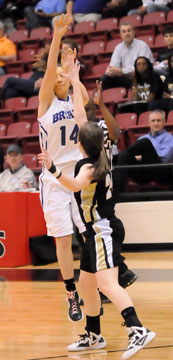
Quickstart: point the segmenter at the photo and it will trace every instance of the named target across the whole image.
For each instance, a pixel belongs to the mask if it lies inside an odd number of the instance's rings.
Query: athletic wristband
[[[62,173],[60,169],[54,165],[53,161],[52,164],[49,170],[57,179],[62,175]]]

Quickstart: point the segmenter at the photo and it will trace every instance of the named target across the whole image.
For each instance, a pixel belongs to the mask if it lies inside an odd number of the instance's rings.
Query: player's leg
[[[121,359],[128,359],[144,347],[155,337],[155,333],[149,330],[143,326],[138,317],[135,310],[132,300],[126,291],[119,285],[118,280],[118,267],[114,268],[103,270],[96,273],[96,277],[98,282],[99,287],[104,294],[110,298],[112,302],[117,308],[120,312],[125,322],[123,326],[126,326],[129,337],[129,343],[127,349],[124,353]]]
[[[68,315],[69,319],[73,321],[77,321],[81,320],[83,316],[80,307],[79,302],[79,298],[74,280],[73,254],[72,251],[72,243],[73,223],[71,217],[71,192],[66,190],[58,183],[56,179],[51,179],[50,182],[49,177],[44,181],[43,191],[40,191],[40,193],[43,197],[42,201],[45,218],[49,236],[53,236],[56,240],[57,257],[67,293],[68,307]]]
[[[81,270],[80,275],[79,283],[80,287],[83,297],[85,306],[86,320],[85,333],[80,336],[79,340],[78,340],[67,347],[67,351],[78,351],[92,349],[94,350],[103,348],[106,346],[106,342],[101,334],[100,323],[100,296],[97,288],[97,284],[95,274],[90,273]]]

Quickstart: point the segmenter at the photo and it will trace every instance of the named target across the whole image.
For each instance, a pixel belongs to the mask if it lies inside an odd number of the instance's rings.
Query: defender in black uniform
[[[112,200],[112,178],[106,154],[103,147],[104,138],[102,129],[92,122],[87,122],[79,129],[79,146],[84,158],[77,163],[75,169],[75,179],[63,174],[53,163],[49,155],[45,150],[38,156],[40,160],[58,180],[66,187],[74,192],[82,219],[86,227],[85,235],[85,248],[82,253],[80,277],[79,281],[84,300],[86,314],[86,333],[80,336],[80,339],[67,347],[68,351],[78,351],[90,349],[100,349],[106,347],[106,342],[101,334],[100,327],[100,298],[98,288],[108,297],[121,313],[126,325],[129,336],[129,345],[127,349],[123,354],[122,359],[128,359],[150,342],[154,338],[155,333],[143,327],[136,314],[133,303],[126,290],[121,287],[118,282],[118,266],[120,255],[118,248],[119,241],[119,237],[124,236],[121,221],[116,218],[114,214],[114,204]]]

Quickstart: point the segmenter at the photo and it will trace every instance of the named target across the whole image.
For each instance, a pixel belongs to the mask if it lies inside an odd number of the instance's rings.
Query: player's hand
[[[96,89],[93,95],[93,99],[95,104],[99,106],[103,103],[102,90],[102,81],[97,80],[96,83]]]
[[[58,20],[55,16],[54,21],[54,31],[56,31],[59,35],[61,37],[64,35],[67,30],[68,25],[71,23],[71,18],[69,14],[64,15],[63,13]]]
[[[61,58],[61,65],[64,72],[67,73],[69,72],[69,67],[72,62],[76,59],[76,47],[73,51],[71,48],[69,48],[64,52],[62,53]]]
[[[42,151],[42,153],[38,154],[38,156],[39,164],[44,165],[45,165],[48,170],[51,168],[52,164],[52,160],[50,156],[47,151],[43,148]]]
[[[78,82],[80,81],[79,79],[79,75],[80,65],[78,61],[79,60],[75,60],[75,62],[73,57],[72,56],[69,62],[69,65],[68,72],[63,72],[62,75],[63,76],[68,78],[72,84],[73,86],[74,82]]]

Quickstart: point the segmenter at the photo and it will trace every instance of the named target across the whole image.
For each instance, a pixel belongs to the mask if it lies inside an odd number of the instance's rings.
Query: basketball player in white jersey
[[[77,143],[77,137],[79,128],[82,123],[77,124],[74,118],[74,106],[71,98],[69,95],[69,90],[70,82],[68,78],[62,76],[63,70],[60,66],[57,66],[57,62],[61,40],[66,31],[68,25],[70,21],[68,15],[62,15],[59,20],[55,19],[53,37],[49,52],[46,71],[40,88],[39,97],[38,119],[40,126],[40,146],[48,151],[55,164],[65,173],[73,176],[74,172],[74,166],[81,156]],[[46,222],[48,235],[55,237],[58,261],[67,292],[67,296],[69,309],[68,314],[70,320],[74,321],[78,321],[82,319],[82,313],[79,304],[79,298],[74,281],[73,259],[72,246],[73,220],[80,232],[84,232],[84,226],[81,220],[73,194],[58,182],[56,178],[44,167],[40,176],[40,196]],[[85,106],[88,101],[88,96],[86,91],[79,79],[79,68],[75,64],[71,80],[71,84],[76,92],[81,92]],[[67,59],[63,59],[63,64],[68,63],[68,53]],[[71,50],[71,57],[73,55]]]

